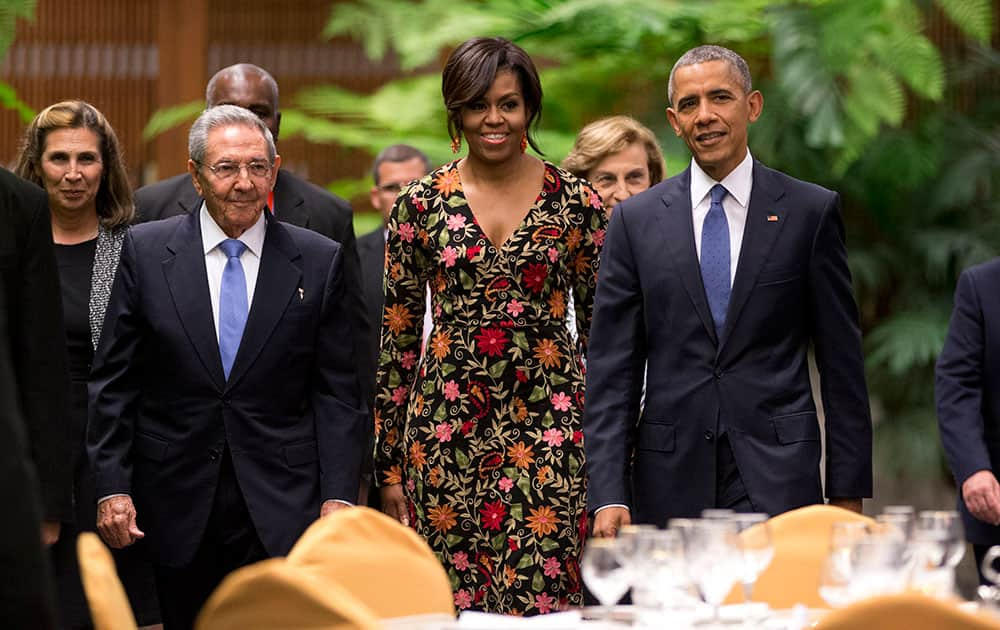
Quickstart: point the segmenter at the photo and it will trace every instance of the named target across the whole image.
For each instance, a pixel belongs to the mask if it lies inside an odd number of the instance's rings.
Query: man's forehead
[[[207,146],[208,152],[228,150],[258,151],[267,154],[267,142],[260,130],[247,125],[232,124],[215,127],[209,132]]]
[[[678,97],[683,96],[683,91],[688,90],[692,91],[705,89],[712,90],[723,88],[742,90],[742,81],[737,69],[725,60],[710,60],[703,62],[686,65],[677,69],[674,76],[675,89]]]
[[[274,107],[276,98],[274,92],[269,84],[262,75],[250,73],[230,73],[218,78],[214,84],[211,99],[211,105],[230,104],[242,106],[265,104]]]

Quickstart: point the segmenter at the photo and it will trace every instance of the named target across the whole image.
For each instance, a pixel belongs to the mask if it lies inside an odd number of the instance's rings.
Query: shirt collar
[[[199,213],[203,245],[203,251],[206,255],[215,248],[223,241],[229,238],[210,215],[203,200]],[[238,239],[243,242],[252,253],[259,258],[261,257],[263,244],[266,231],[266,220],[262,212],[255,224],[245,231]]]
[[[691,185],[692,207],[697,206],[709,193],[711,188],[717,183],[721,183],[732,197],[743,207],[747,207],[752,186],[752,176],[753,158],[748,149],[744,160],[727,175],[722,181],[718,182],[705,173],[693,158],[691,162]]]

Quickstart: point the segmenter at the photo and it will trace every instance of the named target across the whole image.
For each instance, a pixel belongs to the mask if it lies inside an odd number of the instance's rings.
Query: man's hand
[[[1000,525],[1000,484],[991,470],[981,470],[968,477],[962,485],[962,497],[970,513],[978,520],[994,525]]]
[[[321,506],[320,516],[321,518],[333,513],[341,509],[354,507],[341,501],[329,500],[325,500]]]
[[[380,488],[380,492],[382,507],[384,512],[404,525],[409,527],[409,518],[405,498],[401,484],[392,484]]]
[[[863,499],[859,498],[829,498],[829,505],[835,506],[855,512],[859,514],[863,514]]]
[[[109,498],[99,503],[97,511],[97,530],[105,542],[112,548],[124,548],[144,537],[144,533],[136,525],[136,512],[131,497],[123,495]]]
[[[602,509],[595,514],[593,528],[593,537],[605,537],[612,538],[616,537],[618,532],[623,526],[631,524],[631,520],[630,511],[626,508],[614,506]]]
[[[59,539],[61,528],[61,523],[58,521],[43,521],[41,525],[41,538],[43,545],[50,546],[56,543]]]

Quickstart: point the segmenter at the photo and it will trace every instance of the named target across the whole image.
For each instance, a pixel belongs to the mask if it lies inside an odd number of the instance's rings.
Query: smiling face
[[[521,156],[520,143],[527,128],[530,113],[526,108],[519,80],[513,72],[508,70],[501,70],[497,74],[487,93],[480,99],[472,101],[462,108],[462,129],[469,146],[469,157],[474,160],[493,163],[504,162]]]
[[[648,189],[651,183],[647,153],[642,144],[636,142],[628,145],[621,151],[607,155],[588,172],[587,177],[594,185],[603,202],[604,207],[609,214],[615,205],[635,194]]]
[[[277,142],[280,128],[281,114],[278,107],[276,90],[264,75],[250,71],[231,71],[216,78],[207,102],[211,107],[228,104],[245,108],[256,114],[262,120],[272,133],[273,140]]]
[[[41,160],[42,179],[49,198],[50,208],[63,213],[93,212],[96,216],[96,198],[102,182],[103,168],[100,147],[100,139],[96,133],[86,128],[61,128],[48,131]]]
[[[261,131],[244,125],[228,125],[215,128],[208,132],[204,162],[200,165],[189,159],[188,166],[195,188],[204,199],[210,215],[228,236],[235,238],[254,225],[260,216],[275,181],[280,162],[280,156],[276,156],[272,167],[266,176],[253,176],[248,168],[239,168],[235,176],[225,179],[211,169],[226,165],[248,165],[252,163],[269,163],[267,143]]]
[[[676,68],[674,76],[674,106],[667,109],[667,117],[677,136],[684,140],[699,166],[713,179],[720,181],[727,175],[745,158],[747,151],[747,133],[749,125],[759,117],[763,107],[763,98],[759,91],[745,93],[735,70],[724,60],[714,60]]]

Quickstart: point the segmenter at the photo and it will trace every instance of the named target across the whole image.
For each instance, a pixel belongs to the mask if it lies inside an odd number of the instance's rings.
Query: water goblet
[[[627,591],[629,587],[629,580],[628,571],[621,561],[617,539],[607,538],[592,538],[587,541],[584,550],[581,565],[581,571],[583,579],[587,586],[605,609],[615,605]]]
[[[732,521],[736,523],[742,552],[743,568],[740,578],[745,601],[748,603],[752,601],[752,592],[754,585],[761,574],[772,561],[774,554],[774,547],[769,525],[767,521],[769,515],[761,513],[741,513],[733,516]]]
[[[710,520],[695,520],[684,538],[684,549],[688,574],[704,601],[712,607],[712,617],[706,623],[719,624],[721,620],[719,613],[720,605],[739,578],[742,570],[742,556],[736,524],[730,520]]]

